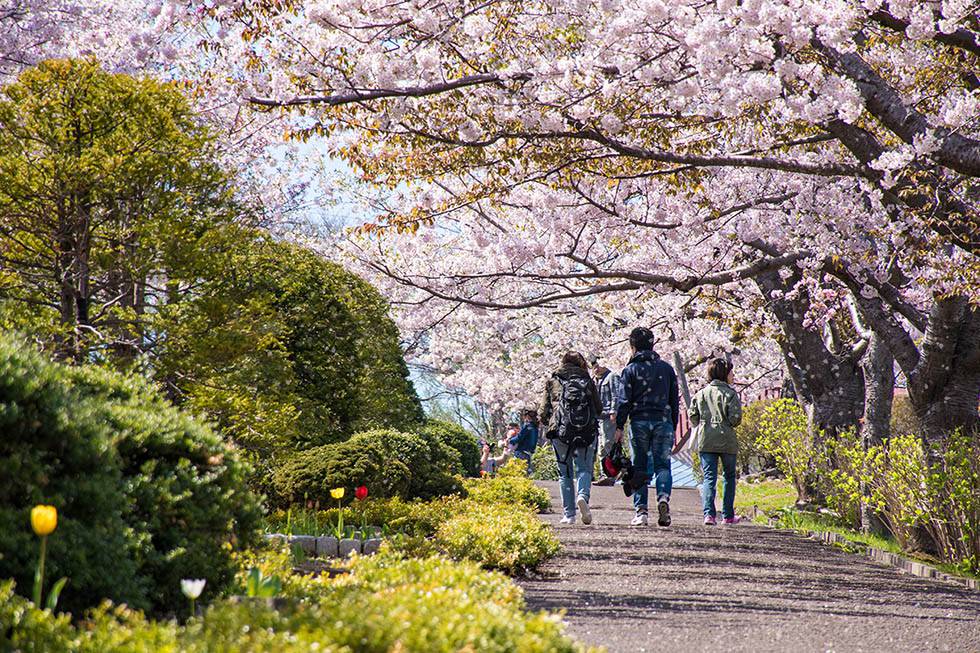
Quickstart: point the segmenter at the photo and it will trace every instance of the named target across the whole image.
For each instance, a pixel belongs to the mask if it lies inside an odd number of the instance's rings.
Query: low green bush
[[[909,434],[892,436],[886,443],[864,448],[857,437],[837,444],[838,458],[848,461],[832,477],[833,489],[831,496],[839,497],[838,502],[853,508],[860,505],[862,484],[868,489],[868,505],[881,516],[900,545],[906,549],[920,546],[920,532],[924,532],[935,547],[939,558],[967,573],[980,574],[980,439],[970,434],[955,432],[948,436],[931,460],[927,460],[919,437]]]
[[[331,489],[341,487],[346,488],[345,502],[353,501],[353,488],[365,484],[375,497],[430,498],[458,492],[461,486],[456,472],[460,469],[459,454],[436,437],[390,430],[373,430],[357,434],[346,441],[300,451],[288,457],[273,470],[271,484],[276,502],[283,507],[299,502],[311,502],[325,507],[334,503],[329,494]]]
[[[486,504],[503,503],[518,503],[542,513],[550,509],[550,494],[545,490],[537,486],[526,474],[526,462],[519,459],[512,459],[500,469],[496,476],[467,480],[464,485],[468,496],[473,501]]]
[[[566,637],[560,617],[526,611],[520,589],[504,576],[481,570],[476,564],[455,562],[439,557],[412,559],[388,551],[375,556],[356,558],[348,563],[349,573],[334,578],[291,575],[284,555],[261,563],[263,573],[289,576],[282,589],[287,604],[276,611],[259,602],[215,602],[203,615],[182,626],[173,621],[153,622],[125,608],[100,607],[76,628],[68,619],[33,609],[26,600],[13,596],[10,584],[0,584],[0,650],[53,653],[95,653],[107,650],[124,650],[132,653],[276,650],[285,653],[320,651],[358,651],[363,653],[487,651],[568,652],[588,650]]]
[[[558,552],[560,545],[552,529],[539,519],[532,511],[511,505],[486,503],[478,504],[469,503],[473,509],[464,510],[443,523],[436,532],[435,546],[454,558],[474,561],[489,569],[498,569],[512,574],[534,568]]]
[[[532,469],[530,477],[535,480],[555,481],[559,480],[559,476],[556,455],[549,440],[539,445],[532,455]]]
[[[807,488],[825,486],[824,472],[830,471],[825,468],[819,454],[812,445],[805,412],[798,402],[791,399],[778,399],[766,403],[756,422],[758,446],[765,454],[773,458],[778,469],[795,487],[800,497],[808,496]]]
[[[481,457],[477,438],[457,424],[443,420],[429,419],[417,432],[428,438],[436,439],[456,451],[459,455],[460,465],[459,474],[466,477],[478,477]]]
[[[181,578],[207,578],[207,596],[219,593],[234,577],[233,553],[255,541],[260,514],[257,502],[245,486],[245,470],[234,452],[210,429],[171,406],[141,380],[94,368],[73,368],[53,363],[4,337],[0,341],[0,468],[0,578],[15,578],[19,587],[30,588],[38,544],[30,529],[29,510],[35,503],[49,503],[59,509],[59,527],[49,539],[48,578],[68,577],[69,583],[61,596],[61,608],[77,612],[106,598],[157,612],[171,612],[184,604],[178,584]]]

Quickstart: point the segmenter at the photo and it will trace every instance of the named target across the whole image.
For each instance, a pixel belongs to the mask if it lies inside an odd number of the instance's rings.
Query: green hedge
[[[481,454],[477,438],[462,427],[457,424],[442,420],[430,419],[417,431],[423,436],[436,439],[458,452],[460,461],[459,474],[468,477],[478,477],[481,458]]]
[[[168,404],[140,380],[93,368],[72,368],[53,363],[6,337],[0,338],[0,462],[0,578],[14,578],[20,587],[30,589],[37,547],[28,519],[31,506],[48,502],[59,509],[59,527],[49,539],[48,578],[69,577],[60,606],[76,612],[105,598],[158,612],[172,611],[184,603],[178,586],[181,578],[207,578],[210,596],[227,586],[234,576],[233,552],[254,542],[260,517],[257,501],[244,487],[244,469],[236,456],[213,431]]]
[[[420,498],[425,499],[457,492],[460,488],[457,474],[461,466],[459,453],[445,444],[437,437],[384,429],[379,429],[356,434],[347,441],[301,451],[287,458],[274,470],[272,482],[276,500],[281,506],[302,501],[318,503],[324,507],[333,503],[329,493],[332,488],[347,487],[346,502],[353,500],[352,488],[366,484],[373,496],[384,497]]]
[[[124,650],[130,653],[240,651],[276,651],[282,653],[305,653],[312,650],[387,653],[391,651],[446,653],[461,651],[546,653],[568,653],[587,650],[566,637],[560,617],[527,611],[519,587],[502,575],[482,570],[472,563],[457,563],[441,557],[410,559],[389,552],[360,558],[349,563],[349,573],[334,578],[291,575],[285,555],[260,563],[266,573],[283,576],[285,605],[276,611],[258,603],[218,602],[182,626],[173,621],[153,622],[130,610],[99,609],[82,626],[76,627],[66,618],[35,610],[24,600],[12,595],[10,585],[0,583],[0,650],[18,650],[27,653],[98,653],[109,650]]]

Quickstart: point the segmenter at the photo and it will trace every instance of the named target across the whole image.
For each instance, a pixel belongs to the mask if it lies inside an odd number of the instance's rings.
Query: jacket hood
[[[630,360],[630,363],[649,362],[655,362],[661,359],[655,351],[650,350],[638,351]]]

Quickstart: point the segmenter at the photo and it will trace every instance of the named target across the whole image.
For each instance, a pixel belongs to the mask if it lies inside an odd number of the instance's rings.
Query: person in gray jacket
[[[593,357],[592,362],[593,377],[598,390],[601,406],[601,412],[599,416],[600,436],[600,443],[599,458],[603,458],[609,454],[615,442],[616,414],[619,404],[619,398],[622,392],[622,384],[619,375],[611,371]],[[615,478],[604,475],[594,483],[600,486],[610,486],[615,484]]]
[[[723,524],[736,524],[740,520],[735,515],[734,507],[736,476],[736,468],[738,445],[735,429],[741,422],[742,412],[739,396],[732,386],[734,376],[731,365],[724,358],[716,358],[709,363],[708,370],[709,384],[698,392],[692,399],[689,415],[692,428],[699,429],[693,448],[697,449],[703,474],[702,497],[704,524],[714,526],[716,522],[715,499],[719,459],[722,464],[725,482],[722,504]]]

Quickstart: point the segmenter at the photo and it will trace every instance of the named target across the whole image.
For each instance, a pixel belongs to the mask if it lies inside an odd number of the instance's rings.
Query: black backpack
[[[565,379],[555,375],[562,388],[561,396],[556,411],[556,431],[555,435],[559,441],[567,445],[570,451],[590,446],[596,436],[598,415],[595,410],[589,390],[590,380],[587,376],[575,376]]]

